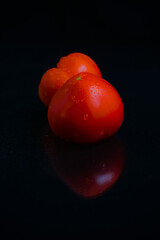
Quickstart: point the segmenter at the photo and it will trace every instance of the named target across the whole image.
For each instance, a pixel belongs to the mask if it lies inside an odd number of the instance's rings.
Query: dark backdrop
[[[6,236],[16,234],[23,236],[27,235],[30,240],[33,236],[46,237],[70,236],[85,238],[103,235],[106,239],[123,236],[132,239],[143,239],[147,236],[159,235],[159,226],[160,206],[159,187],[160,183],[159,172],[160,164],[159,160],[160,108],[159,94],[160,80],[159,8],[151,2],[147,3],[131,2],[127,4],[113,1],[99,1],[88,4],[84,1],[65,2],[57,1],[46,1],[36,4],[26,1],[19,3],[14,2],[10,4],[6,2],[1,8],[0,20],[1,24],[0,55],[1,64],[0,93],[0,181],[1,185],[0,216],[1,235],[5,234]],[[125,110],[124,124],[116,135],[123,145],[125,156],[125,166],[119,179],[110,190],[105,192],[102,196],[87,200],[77,195],[71,190],[66,185],[54,172],[49,161],[48,153],[51,153],[51,158],[57,158],[60,163],[70,158],[77,158],[83,155],[85,162],[93,160],[98,161],[101,155],[106,154],[107,143],[103,142],[85,149],[72,145],[68,148],[65,143],[61,143],[53,136],[49,141],[51,148],[47,149],[49,129],[47,119],[47,110],[42,104],[39,99],[37,90],[42,74],[48,69],[55,66],[60,57],[68,54],[72,52],[82,52],[93,58],[99,66],[103,76],[115,86],[123,99]]]
[[[80,42],[107,43],[133,43],[138,42],[145,43],[158,42],[159,38],[159,10],[158,6],[150,2],[146,3],[140,3],[132,0],[130,3],[124,3],[117,1],[103,1],[101,0],[94,2],[81,1],[45,1],[42,3],[37,3],[25,1],[18,3],[14,2],[10,4],[6,3],[1,9],[2,39],[5,42],[15,42],[38,43],[71,42]]]

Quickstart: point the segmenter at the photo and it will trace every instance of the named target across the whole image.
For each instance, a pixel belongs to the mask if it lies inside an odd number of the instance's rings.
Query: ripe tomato
[[[46,71],[42,77],[39,86],[39,96],[44,105],[48,106],[51,100],[51,99],[59,88],[70,78],[75,75],[81,72],[86,72],[86,71],[94,74],[98,76],[102,76],[99,69],[95,62],[89,57],[81,53],[73,53],[61,58],[57,65],[57,68],[52,68]]]
[[[101,73],[96,63],[88,56],[84,54],[80,53],[72,53],[64,57],[60,58],[60,60],[57,65],[57,67],[64,70],[68,72],[72,72],[73,76],[81,72],[88,72],[100,77],[101,77]]]
[[[81,73],[76,75],[66,82],[56,93],[52,99],[48,111],[48,116],[49,124],[54,133],[62,138],[80,143],[91,143],[112,136],[120,127],[123,121],[124,110],[122,101],[118,93],[114,87],[108,82],[101,78],[94,75],[90,73]]]
[[[44,105],[48,106],[49,104],[51,99],[57,90],[71,77],[71,74],[62,70],[63,69],[54,68],[50,68],[52,69],[47,70],[44,74],[41,79],[41,81],[39,85],[39,96]]]

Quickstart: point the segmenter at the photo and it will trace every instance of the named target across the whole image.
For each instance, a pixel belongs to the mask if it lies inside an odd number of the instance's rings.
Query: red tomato
[[[57,65],[57,67],[64,70],[68,72],[72,72],[73,76],[81,72],[88,72],[100,77],[101,77],[101,73],[96,63],[88,56],[84,54],[80,53],[72,53],[64,57],[60,58],[60,60]]]
[[[51,101],[48,111],[48,116],[49,124],[54,133],[62,138],[80,143],[91,143],[112,136],[120,127],[123,121],[124,110],[122,101],[118,93],[114,87],[108,82],[101,78],[94,75],[90,73],[81,73],[76,75],[66,82],[56,93]]]
[[[79,53],[72,53],[65,57],[62,57],[58,63],[56,68],[52,68],[45,72],[41,79],[41,81],[39,85],[39,96],[44,105],[48,106],[51,100],[51,99],[59,88],[69,79],[73,76],[81,72],[86,72],[86,71],[94,74],[98,76],[102,76],[99,69],[95,62],[89,57],[83,54]]]
[[[70,73],[66,72],[61,69],[54,68],[50,68],[52,69],[47,70],[44,74],[41,79],[41,81],[39,85],[39,96],[44,105],[48,106],[51,100],[51,99],[57,90],[72,76]]]

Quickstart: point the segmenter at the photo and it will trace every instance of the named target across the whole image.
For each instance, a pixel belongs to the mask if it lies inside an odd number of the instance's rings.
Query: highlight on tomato
[[[102,78],[86,72],[87,73],[80,73],[76,75],[70,79],[56,92],[49,105],[48,112],[48,118],[49,124],[53,132],[60,137],[60,138],[79,143],[92,143],[110,137],[115,134],[120,127],[123,121],[124,113],[124,109],[122,100],[116,89],[107,81]]]
[[[39,91],[39,96],[44,105],[48,106],[52,98],[56,92],[68,79],[81,72],[88,72],[98,76],[101,77],[101,73],[96,63],[88,56],[84,54],[80,53],[72,53],[62,58],[61,57],[57,64],[57,68],[52,68],[46,71],[42,77],[39,86],[38,93]]]

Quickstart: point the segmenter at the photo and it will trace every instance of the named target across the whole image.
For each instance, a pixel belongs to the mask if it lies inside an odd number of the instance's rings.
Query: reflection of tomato
[[[54,171],[66,184],[72,190],[76,193],[86,198],[96,196],[102,193],[106,190],[110,188],[117,180],[122,172],[125,158],[125,154],[124,147],[121,141],[114,137],[110,139],[104,141],[97,144],[87,145],[83,145],[67,143],[57,138],[47,130],[44,134],[44,142],[46,153],[48,157],[52,167]]]
[[[57,67],[62,69],[68,72],[72,72],[73,76],[81,72],[88,72],[100,77],[101,77],[101,73],[98,67],[94,61],[91,58],[84,54],[80,53],[72,53],[64,57],[60,58],[60,60],[57,65]]]
[[[52,99],[48,111],[48,116],[49,124],[54,133],[63,138],[69,140],[74,141],[80,143],[89,143],[97,141],[111,136],[118,130],[122,123],[123,119],[124,110],[122,101],[118,93],[114,87],[109,83],[101,78],[89,73],[81,73],[76,75],[66,82],[56,93]]]
[[[44,104],[44,105],[48,106],[51,100],[51,99],[57,90],[72,76],[71,74],[66,72],[61,69],[56,68],[52,68],[48,70],[47,70],[42,77],[41,81],[39,85],[39,95],[41,100]]]
[[[46,71],[42,77],[39,86],[39,95],[41,100],[44,104],[44,105],[48,106],[52,97],[53,97],[56,91],[70,78],[76,74],[80,73],[81,72],[89,72],[94,74],[98,76],[101,76],[100,70],[96,64],[91,58],[86,55],[79,53],[72,53],[65,57],[62,57],[58,63],[56,68],[52,68]]]

